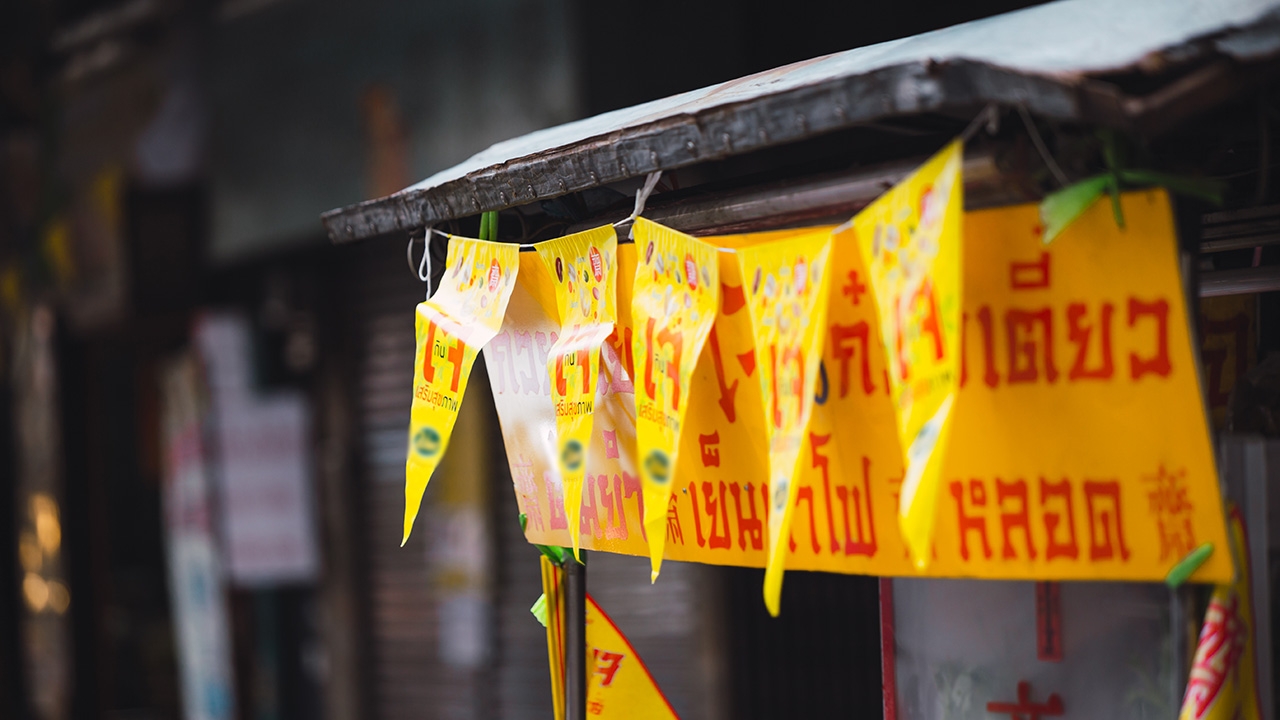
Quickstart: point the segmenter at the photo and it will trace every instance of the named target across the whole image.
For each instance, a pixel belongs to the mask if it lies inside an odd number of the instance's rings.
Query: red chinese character
[[[1026,681],[1020,681],[1017,686],[1017,701],[1012,703],[1006,702],[987,702],[987,709],[988,713],[1005,714],[1010,715],[1010,720],[1039,720],[1044,717],[1053,717],[1062,716],[1064,712],[1064,705],[1058,693],[1051,693],[1046,703],[1035,703],[1031,701],[1030,683]]]
[[[1194,508],[1188,497],[1188,489],[1185,483],[1186,469],[1170,473],[1162,463],[1155,474],[1142,477],[1144,482],[1153,483],[1153,488],[1148,491],[1149,509],[1156,516],[1161,546],[1161,560],[1179,559],[1191,551],[1196,545],[1192,524]]]

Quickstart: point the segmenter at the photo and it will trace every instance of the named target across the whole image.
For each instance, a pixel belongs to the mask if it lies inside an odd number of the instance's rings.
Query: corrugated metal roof
[[[394,195],[326,213],[324,221],[334,241],[357,239],[546,199],[649,173],[735,155],[889,117],[976,107],[989,102],[1021,104],[1043,117],[1125,126],[1144,106],[1095,76],[1132,70],[1156,72],[1216,55],[1251,62],[1280,52],[1280,0],[1061,0],[1057,2],[822,57],[536,132],[497,144]]]

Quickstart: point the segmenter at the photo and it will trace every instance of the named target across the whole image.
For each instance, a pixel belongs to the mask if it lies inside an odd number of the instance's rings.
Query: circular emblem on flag
[[[644,468],[651,480],[659,484],[667,484],[670,479],[670,462],[668,456],[660,450],[654,449],[649,453],[644,462]]]
[[[561,462],[565,469],[575,472],[582,467],[584,460],[584,456],[582,444],[576,440],[570,440],[564,444],[561,456]]]
[[[439,434],[434,428],[428,427],[424,427],[414,434],[412,445],[414,452],[421,457],[428,458],[435,456],[440,452],[441,446],[441,439]]]

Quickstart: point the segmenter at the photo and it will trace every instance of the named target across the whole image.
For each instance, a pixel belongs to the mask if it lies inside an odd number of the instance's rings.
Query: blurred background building
[[[412,313],[424,290],[394,244],[331,248],[317,219],[327,209],[391,193],[496,142],[548,126],[843,49],[925,31],[1029,4],[1015,0],[889,3],[731,1],[441,0],[10,0],[0,6],[0,696],[0,717],[40,719],[544,718],[551,707],[543,630],[527,612],[540,591],[537,554],[522,538],[497,424],[483,382],[472,389],[449,457],[427,498],[425,521],[406,547],[398,547],[413,346]],[[788,577],[785,617],[770,624],[758,600],[759,571],[673,564],[655,586],[645,582],[647,558],[592,557],[590,590],[629,636],[683,718],[774,717],[830,707],[880,712],[876,579],[796,573]]]

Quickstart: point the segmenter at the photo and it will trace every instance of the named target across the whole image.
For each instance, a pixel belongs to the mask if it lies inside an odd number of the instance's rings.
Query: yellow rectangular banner
[[[829,276],[828,267],[832,238],[829,229],[818,229],[738,250],[751,334],[755,341],[755,365],[763,402],[755,421],[762,426],[767,455],[768,512],[766,572],[763,593],[767,609],[773,616],[779,615],[782,580],[786,553],[781,546],[781,538],[789,535],[798,487],[796,480],[798,462],[809,425],[825,329]]]
[[[691,389],[693,374],[716,315],[719,299],[719,259],[716,247],[639,217],[634,224],[635,242],[644,251],[637,267],[631,305],[633,328],[632,350],[639,383],[635,385],[636,431],[646,512],[643,523],[650,538],[651,581],[657,579],[665,546],[666,513],[679,457],[678,450]]]
[[[881,343],[886,354],[889,385],[897,421],[899,447],[904,457],[905,473],[900,490],[899,525],[916,565],[927,565],[942,471],[959,379],[963,184],[960,178],[963,142],[956,140],[858,214],[836,234],[847,232],[856,238],[877,307]]]
[[[570,523],[576,523],[579,517],[583,482],[592,432],[596,383],[601,345],[613,333],[616,316],[616,236],[612,227],[606,226],[538,243],[535,247],[554,291],[556,312],[560,327],[551,347],[546,366],[556,413],[556,433],[560,473],[563,489],[565,512]],[[572,546],[576,557],[579,549],[575,535]]]
[[[1051,580],[1101,579],[1158,581],[1193,549],[1208,542],[1216,549],[1190,579],[1197,582],[1229,582],[1232,566],[1178,263],[1175,233],[1168,196],[1154,189],[1122,196],[1126,229],[1117,228],[1107,203],[1096,204],[1047,247],[1035,204],[965,213],[960,375],[927,569],[914,568],[897,522],[904,467],[869,277],[851,237],[834,237],[823,356],[815,382],[813,414],[800,452],[791,530],[783,535],[787,568],[879,575]],[[665,518],[666,559],[764,567],[770,498],[765,450],[751,443],[762,435],[762,396],[742,277],[731,253],[721,253],[720,309],[694,373],[672,492]],[[544,369],[556,317],[535,299],[547,292],[540,280],[522,270],[502,330],[484,350],[521,510],[530,517],[525,536],[532,542],[568,546],[571,542],[555,472],[557,457],[545,440],[555,427],[554,407]],[[636,555],[648,554],[644,501],[637,464],[629,318],[620,317],[618,332],[603,346],[593,441],[577,531],[587,549]],[[634,271],[635,247],[619,246],[619,280]],[[619,281],[619,307],[631,307],[630,287]],[[735,246],[733,238],[701,238],[722,246]]]
[[[440,286],[432,297],[416,307],[416,350],[413,394],[406,465],[405,498],[402,545],[407,541],[421,505],[423,493],[449,442],[475,359],[479,351],[501,328],[518,270],[518,246],[459,237],[450,237],[445,270]]]

